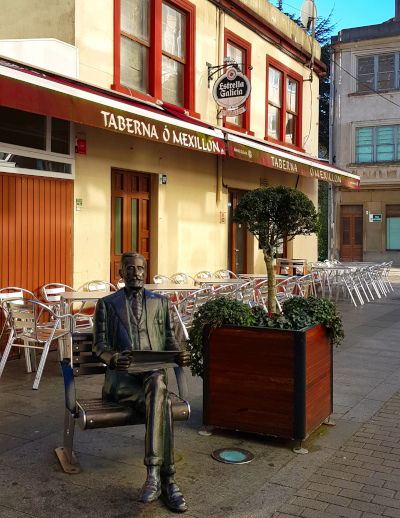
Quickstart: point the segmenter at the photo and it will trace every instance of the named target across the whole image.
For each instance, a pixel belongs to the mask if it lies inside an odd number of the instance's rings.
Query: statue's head
[[[119,273],[123,280],[126,286],[131,289],[141,289],[144,285],[147,275],[147,262],[145,258],[141,255],[137,253],[133,252],[127,252],[122,255],[120,262],[121,269],[120,267]]]

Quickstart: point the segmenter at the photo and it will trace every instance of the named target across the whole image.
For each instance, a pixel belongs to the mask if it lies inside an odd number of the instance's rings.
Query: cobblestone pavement
[[[175,424],[175,446],[177,479],[190,507],[184,518],[279,518],[299,516],[307,518],[345,518],[400,517],[400,269],[393,269],[391,277],[395,289],[386,296],[355,308],[347,299],[339,302],[346,338],[334,351],[333,384],[333,426],[321,425],[305,443],[308,455],[294,455],[293,450],[298,442],[215,428],[211,436],[199,436],[202,425],[202,381],[187,374],[192,415],[191,420]],[[60,445],[64,410],[64,387],[55,352],[49,355],[39,389],[32,391],[34,374],[26,374],[24,360],[9,361],[0,380],[0,518],[61,518],[72,515],[78,518],[169,518],[173,516],[160,501],[145,505],[138,502],[139,491],[144,481],[143,448],[144,426],[137,426],[75,432],[74,450],[83,468],[79,475],[68,475],[63,472],[54,451]],[[211,455],[214,450],[231,447],[244,448],[254,453],[254,460],[248,464],[232,465],[216,462]],[[80,397],[97,397],[101,392],[101,376],[79,379],[78,393]]]
[[[274,518],[304,517],[309,518],[335,518],[339,517],[356,518],[373,518],[380,516],[400,518],[400,390],[326,462],[316,470],[310,478],[287,503],[280,507]]]

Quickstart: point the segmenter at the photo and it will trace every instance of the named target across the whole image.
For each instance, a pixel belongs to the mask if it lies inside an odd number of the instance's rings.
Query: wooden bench
[[[85,399],[77,399],[76,395],[75,378],[84,375],[104,374],[107,366],[96,356],[92,354],[92,343],[93,339],[91,333],[74,333],[72,337],[72,359],[64,359],[61,363],[65,388],[65,413],[63,433],[63,446],[55,449],[56,453],[65,472],[75,474],[81,471],[80,465],[73,451],[73,446],[75,423],[83,430],[111,427],[144,424],[144,416],[138,414],[130,407],[99,398]],[[174,367],[178,387],[179,395],[169,392],[172,404],[173,421],[187,420],[190,415],[190,407],[187,401],[187,386],[182,367]]]

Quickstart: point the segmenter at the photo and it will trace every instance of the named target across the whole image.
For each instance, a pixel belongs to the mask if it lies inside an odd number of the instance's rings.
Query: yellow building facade
[[[51,178],[72,185],[72,194],[68,199],[69,213],[70,236],[55,254],[70,254],[71,258],[63,267],[54,266],[44,273],[33,273],[19,281],[35,291],[46,282],[69,282],[76,288],[91,279],[117,280],[119,255],[131,248],[143,253],[149,260],[149,280],[157,273],[168,275],[226,268],[238,273],[265,273],[265,265],[256,239],[231,221],[233,207],[243,192],[267,185],[286,185],[300,189],[317,205],[318,179],[357,187],[357,178],[318,160],[318,77],[324,73],[319,44],[269,2],[252,0],[136,1],[118,0],[41,2],[32,14],[29,1],[6,2],[2,14],[2,40],[0,44],[0,84],[4,87],[0,102],[0,110],[6,110],[4,130],[0,135],[0,173],[3,177],[3,196],[7,196],[11,175]],[[58,120],[70,121],[68,150],[62,155],[48,147],[43,157],[16,140],[8,141],[7,124],[13,124],[20,112],[44,116],[52,134]],[[213,83],[226,68],[214,69],[228,57],[237,59],[233,65],[251,81],[251,94],[245,104],[246,112],[234,117],[223,117],[213,95]],[[317,260],[317,237],[298,237],[284,250],[288,257]],[[65,165],[44,169],[15,158],[29,155]],[[148,133],[133,124],[134,119],[156,124]],[[3,267],[2,285],[12,285],[13,280]],[[10,246],[10,233],[3,233],[2,250]],[[22,247],[15,247],[15,255],[21,254]],[[57,59],[61,51],[66,53],[65,59]],[[39,245],[36,253],[45,254]],[[137,23],[137,12],[143,24]],[[310,68],[312,51],[314,67]]]

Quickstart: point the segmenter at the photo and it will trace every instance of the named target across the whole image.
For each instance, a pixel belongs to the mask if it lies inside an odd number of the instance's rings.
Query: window
[[[391,162],[400,160],[400,126],[381,126],[379,127],[365,127],[356,129],[356,147],[355,160],[357,163],[364,162]]]
[[[387,238],[387,250],[400,250],[400,205],[386,205]]]
[[[251,71],[248,66],[251,66],[251,44],[239,37],[235,34],[228,30],[225,30],[225,51],[224,56],[230,58],[240,65],[239,68],[240,72],[247,76],[251,82]],[[224,126],[231,129],[253,135],[255,133],[250,131],[250,96],[245,103],[246,111],[242,114],[232,117],[224,117]]]
[[[169,1],[155,0],[114,0],[115,11],[114,26],[115,37],[114,66],[114,80],[113,89],[143,99],[152,101],[161,100],[172,105],[187,109],[191,114],[195,115],[193,66],[195,61],[195,6],[186,0],[173,0]]]
[[[385,54],[357,57],[357,92],[363,92],[387,90],[399,88],[399,53],[386,53]]]
[[[267,96],[266,135],[266,140],[283,142],[291,147],[301,148],[301,113],[302,81],[301,77],[274,60],[270,57],[267,61]]]
[[[9,170],[18,168],[20,173],[22,169],[45,172],[46,176],[59,176],[58,173],[69,175],[69,179],[73,173],[73,159],[71,147],[71,122],[4,107],[0,107],[0,168]]]

